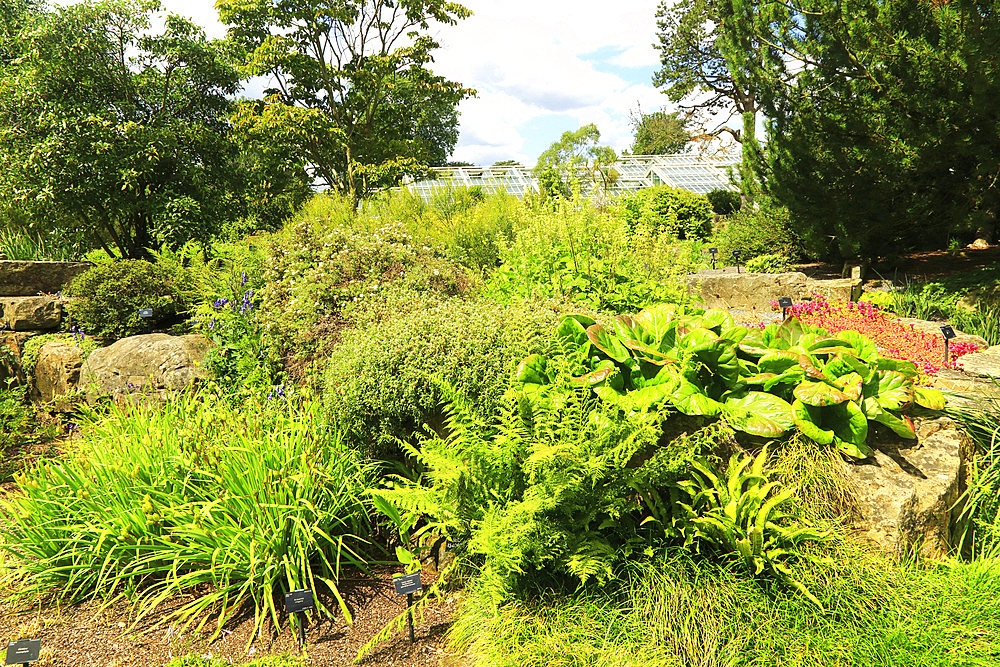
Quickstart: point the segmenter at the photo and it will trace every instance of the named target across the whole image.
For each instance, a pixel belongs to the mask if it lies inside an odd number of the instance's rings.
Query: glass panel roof
[[[715,189],[736,189],[729,181],[728,169],[737,165],[739,161],[729,157],[719,158],[705,157],[694,154],[675,154],[652,156],[622,156],[613,167],[619,177],[607,192],[611,196],[660,184],[664,184],[702,194]],[[445,167],[433,169],[439,174],[437,179],[404,183],[403,187],[427,200],[438,190],[456,187],[481,186],[486,193],[492,194],[502,190],[521,199],[527,192],[538,192],[538,182],[533,178],[531,169],[517,166],[493,166],[489,167]]]

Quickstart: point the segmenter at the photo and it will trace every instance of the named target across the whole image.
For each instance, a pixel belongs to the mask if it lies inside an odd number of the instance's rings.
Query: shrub
[[[729,261],[734,250],[740,251],[742,261],[746,262],[758,256],[768,254],[777,254],[790,258],[801,257],[801,244],[791,225],[787,210],[765,203],[757,210],[742,210],[730,217],[717,235],[717,243],[720,255],[724,260]]]
[[[737,191],[726,189],[716,189],[705,194],[715,214],[726,216],[738,212],[741,208],[741,194]]]
[[[106,418],[93,414],[85,418],[85,437],[59,461],[44,462],[18,479],[20,492],[0,499],[5,519],[0,528],[0,547],[14,558],[14,573],[38,594],[52,592],[69,602],[97,595],[111,601],[127,594],[137,605],[136,623],[183,590],[201,592],[160,617],[160,624],[178,620],[186,625],[216,613],[217,633],[233,615],[253,608],[257,631],[268,618],[278,628],[281,593],[301,588],[329,589],[338,599],[345,618],[351,614],[336,588],[342,563],[364,564],[356,550],[369,529],[361,494],[368,481],[367,473],[322,416],[318,404],[308,401],[248,402],[236,409],[210,395],[187,396],[165,406],[111,406]],[[319,605],[318,613],[332,616],[331,610]]]
[[[467,302],[456,298],[419,301],[421,307],[392,314],[390,307],[384,317],[367,314],[368,324],[346,332],[327,363],[324,384],[324,401],[327,409],[353,445],[379,455],[396,456],[395,438],[408,439],[425,423],[441,426],[440,392],[428,377],[437,376],[445,379],[476,406],[476,413],[486,419],[495,413],[516,365],[524,355],[546,347],[562,306],[556,303],[501,306],[487,301]]]
[[[184,271],[173,267],[156,265],[144,260],[123,260],[92,267],[74,279],[66,292],[73,299],[68,306],[70,317],[90,335],[108,340],[121,338],[143,332],[146,325],[137,312],[143,308],[151,308],[156,321],[165,320],[185,312],[190,305],[181,294],[190,289],[190,276]]]
[[[747,261],[745,267],[748,272],[757,273],[780,273],[788,271],[788,258],[778,253],[769,253],[754,257]]]
[[[707,198],[689,191],[662,185],[626,194],[618,198],[616,207],[625,221],[632,227],[641,222],[650,226],[654,229],[662,229],[679,239],[705,239],[712,233],[712,208]]]

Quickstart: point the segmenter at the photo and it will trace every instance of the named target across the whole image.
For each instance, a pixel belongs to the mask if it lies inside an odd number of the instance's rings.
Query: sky
[[[652,77],[659,65],[658,53],[654,46],[658,0],[619,0],[615,3],[580,0],[462,0],[474,15],[451,26],[431,25],[431,32],[441,44],[431,67],[435,73],[478,91],[477,97],[464,100],[459,107],[460,136],[451,159],[481,165],[512,159],[532,167],[538,156],[567,130],[573,131],[591,122],[601,131],[601,143],[621,152],[633,143],[628,113],[640,107],[646,113],[663,108],[676,109],[652,84]],[[210,0],[160,0],[165,11],[187,16],[206,29],[209,37],[222,37],[225,31]],[[260,96],[261,82],[251,82],[243,94],[249,97]]]

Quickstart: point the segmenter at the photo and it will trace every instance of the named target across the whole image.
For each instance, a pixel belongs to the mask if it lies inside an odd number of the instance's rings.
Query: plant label
[[[148,319],[152,318],[153,314],[153,308],[143,308],[138,310],[138,314],[140,318]]]
[[[26,639],[15,642],[8,643],[5,659],[5,665],[21,664],[25,664],[38,661],[40,656],[41,646],[41,639]]]
[[[783,309],[790,308],[793,306],[793,300],[789,297],[780,297],[778,300],[778,306]]]
[[[738,261],[741,257],[742,254],[740,250],[737,249],[732,251],[732,257],[736,260]]]
[[[718,248],[716,247],[712,247],[708,249],[708,252],[713,255],[716,255],[718,252]]]
[[[940,329],[946,341],[951,339],[956,338],[957,335],[954,330],[952,326],[948,325],[940,326]]]
[[[445,548],[446,552],[455,552],[460,550],[464,550],[465,546],[465,541],[459,540],[454,540],[447,538]]]
[[[315,605],[313,591],[308,589],[286,592],[285,599],[285,611],[288,613],[295,613],[313,609]]]
[[[393,582],[396,595],[408,595],[422,590],[422,585],[420,577],[420,571],[412,574],[398,576],[394,577]]]

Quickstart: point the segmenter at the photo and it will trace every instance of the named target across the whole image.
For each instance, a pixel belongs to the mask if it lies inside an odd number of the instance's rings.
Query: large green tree
[[[611,147],[599,145],[600,132],[596,125],[592,123],[580,128],[576,131],[565,131],[559,141],[555,142],[539,156],[533,171],[535,176],[539,181],[542,194],[549,197],[557,195],[569,198],[575,188],[586,193],[593,186],[605,191],[617,181],[618,175],[613,166],[617,159],[615,152]]]
[[[28,214],[37,225],[48,219],[70,225],[113,256],[140,258],[153,246],[209,238],[224,220],[235,213],[231,187],[238,162],[237,149],[227,136],[227,117],[240,76],[216,43],[208,41],[200,29],[178,16],[168,16],[163,34],[149,34],[149,15],[160,7],[154,0],[115,0],[58,8],[19,34],[24,53],[0,73],[0,199]]]
[[[429,67],[438,44],[429,34],[430,23],[452,24],[471,13],[461,5],[442,0],[217,0],[221,20],[229,26],[229,38],[245,50],[245,75],[269,77],[274,83],[263,106],[246,104],[236,120],[240,131],[274,144],[289,145],[304,159],[316,179],[358,201],[371,192],[397,183],[403,175],[425,172],[427,165],[443,165],[457,141],[457,103],[475,92],[433,74]]]
[[[759,3],[739,0],[662,0],[656,13],[661,67],[654,76],[653,83],[684,109],[702,114],[706,119],[705,134],[716,136],[727,133],[741,145],[743,157],[739,171],[741,194],[745,205],[752,201],[759,187],[755,166],[759,157],[759,146],[756,134],[757,119],[762,105],[758,80],[750,72],[761,70],[760,63],[774,47],[760,39],[757,31],[746,29],[744,13],[749,13],[756,26],[758,16],[754,15]],[[740,128],[731,127],[728,123],[735,115],[741,118]]]
[[[631,149],[632,155],[662,155],[680,153],[686,151],[690,147],[691,135],[687,130],[688,118],[684,117],[678,112],[668,112],[662,109],[646,114],[640,108],[630,114],[630,121],[634,134],[634,141]]]
[[[832,257],[870,259],[916,248],[944,247],[952,233],[992,228],[1000,203],[1000,26],[996,1],[957,0],[806,0],[795,3],[771,2],[771,10],[784,12],[795,29],[782,33],[762,21],[753,26],[758,35],[781,48],[754,74],[761,85],[768,116],[768,184],[773,194],[788,206],[800,230],[816,252]],[[794,83],[778,83],[792,62],[797,73]]]

